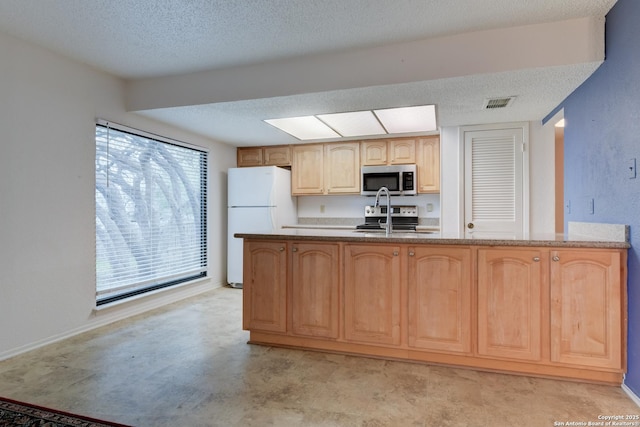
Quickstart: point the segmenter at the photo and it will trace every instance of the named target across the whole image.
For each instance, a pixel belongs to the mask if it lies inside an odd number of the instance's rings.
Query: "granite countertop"
[[[601,239],[594,239],[588,235],[574,235],[570,237],[561,234],[539,235],[492,235],[469,239],[455,235],[444,234],[438,231],[420,230],[416,232],[393,232],[388,238],[384,232],[356,231],[353,227],[337,228],[306,228],[285,228],[281,230],[269,233],[237,233],[234,237],[274,240],[338,241],[349,242],[387,243],[401,243],[447,245],[502,246],[532,246],[590,248],[601,248],[628,249],[631,245],[626,241],[620,241]]]

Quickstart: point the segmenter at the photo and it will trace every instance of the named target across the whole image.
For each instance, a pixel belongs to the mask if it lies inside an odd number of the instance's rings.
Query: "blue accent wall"
[[[631,229],[631,248],[629,252],[628,300],[629,312],[628,345],[628,371],[625,383],[635,394],[640,395],[640,172],[634,180],[629,178],[630,159],[636,158],[636,164],[640,168],[640,0],[619,0],[606,17],[606,59],[602,66],[561,104],[567,124],[564,137],[565,147],[565,204],[570,203],[570,213],[565,206],[565,221],[629,224]],[[593,198],[594,212],[590,213],[589,202]]]

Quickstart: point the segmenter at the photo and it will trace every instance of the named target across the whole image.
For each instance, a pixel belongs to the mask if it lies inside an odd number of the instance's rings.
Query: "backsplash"
[[[297,204],[299,221],[315,221],[316,224],[348,225],[350,220],[355,219],[354,225],[361,223],[364,216],[364,206],[375,204],[375,198],[357,195],[345,195],[341,196],[297,196]],[[433,225],[434,220],[439,225],[440,211],[440,194],[423,194],[415,196],[395,196],[391,198],[391,205],[418,205],[418,214],[421,224]],[[386,204],[386,199],[382,199],[381,204]],[[332,221],[339,221],[335,224]]]
[[[363,217],[357,218],[329,217],[298,217],[298,224],[305,225],[339,226],[356,226],[363,223]],[[440,223],[439,218],[419,218],[419,226],[428,226],[439,227]]]
[[[621,224],[594,223],[580,222],[576,222],[568,221],[568,238],[579,240],[591,240],[606,241],[629,242],[629,235],[630,229],[629,225]]]

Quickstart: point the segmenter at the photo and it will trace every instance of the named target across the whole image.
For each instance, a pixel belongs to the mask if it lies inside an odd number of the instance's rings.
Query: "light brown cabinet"
[[[361,142],[361,166],[381,165],[412,164],[416,163],[416,138],[398,138],[394,139],[367,140]]]
[[[245,242],[243,258],[243,329],[284,333],[287,329],[286,321],[287,303],[286,295],[287,275],[287,242],[259,241]]]
[[[317,144],[301,144],[281,146],[243,147],[237,148],[237,167],[266,166],[271,165],[292,168],[292,195],[360,194],[360,167],[366,165],[417,164],[417,193],[440,193],[440,155],[438,135],[417,138],[401,138]]]
[[[263,147],[263,164],[266,166],[291,166],[291,146],[269,146],[267,147]]]
[[[387,140],[372,140],[362,141],[360,146],[361,156],[361,166],[387,165],[388,149],[388,145]]]
[[[325,194],[360,194],[360,173],[359,162],[360,158],[359,149],[360,147],[359,143],[329,143],[324,145],[325,155],[325,170],[324,179],[326,190]]]
[[[408,278],[407,282],[408,306],[408,345],[413,348],[448,352],[467,353],[471,352],[471,249],[467,247],[410,246],[408,250]]]
[[[349,244],[345,246],[344,297],[345,337],[347,341],[372,344],[395,345],[400,344],[400,318],[401,314],[400,297],[400,289],[402,277],[400,267],[400,247],[389,245],[365,245]]]
[[[437,134],[432,136],[417,138],[417,145],[416,149],[417,153],[416,163],[417,167],[418,183],[417,193],[440,193],[440,140]]]
[[[551,250],[551,360],[557,363],[608,368],[621,368],[624,363],[622,354],[625,332],[621,320],[624,308],[621,255],[618,251],[570,250]]]
[[[390,165],[401,164],[416,164],[416,140],[412,138],[402,138],[400,139],[392,139],[388,141],[389,153],[389,157],[388,161]]]
[[[620,384],[626,365],[626,249],[617,249],[425,244],[361,242],[352,240],[316,241],[292,238],[285,241],[245,239],[243,327],[251,331],[251,342],[450,364],[483,369]]]
[[[279,166],[284,167],[291,166],[291,146],[287,145],[282,146],[248,147],[241,147],[237,148],[237,166],[240,167],[265,166]]]
[[[345,194],[359,194],[360,190],[359,156],[359,143],[329,143],[321,144],[297,145],[293,147],[292,172],[292,195]]]
[[[542,305],[548,294],[547,290],[548,282],[545,277],[543,266],[546,262],[541,250],[535,249],[510,248],[506,249],[491,249],[479,248],[478,253],[478,277],[477,281],[478,291],[478,355],[485,356],[539,361],[541,357],[542,329],[544,327]]]
[[[261,147],[250,147],[246,148],[237,148],[237,167],[242,167],[263,166],[263,151]]]
[[[339,286],[340,282],[339,265],[339,244],[330,243],[292,242],[292,277],[290,289],[291,329],[292,334],[296,335],[336,339],[338,335],[339,311]]]
[[[292,148],[292,195],[316,195],[324,193],[324,149],[322,144],[305,144],[303,145],[294,145]]]

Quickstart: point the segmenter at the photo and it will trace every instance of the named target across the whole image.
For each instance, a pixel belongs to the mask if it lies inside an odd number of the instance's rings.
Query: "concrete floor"
[[[640,414],[640,409],[619,387],[615,387],[479,372],[470,370],[247,345],[248,333],[241,330],[241,290],[222,288],[46,347],[5,361],[0,362],[0,396],[136,426],[494,426],[555,426],[570,422],[597,422],[599,415]]]

